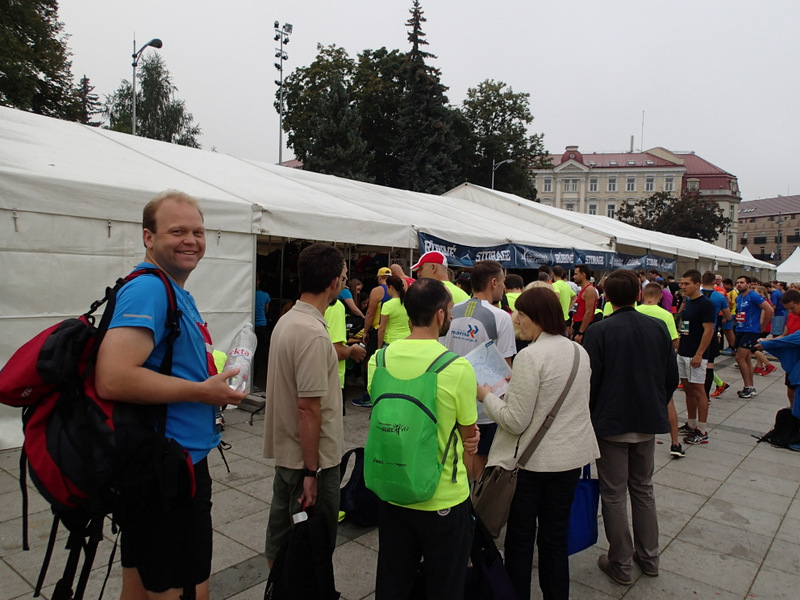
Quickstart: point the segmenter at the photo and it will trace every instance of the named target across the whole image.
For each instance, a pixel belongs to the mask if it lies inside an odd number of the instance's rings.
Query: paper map
[[[506,378],[511,376],[512,372],[506,361],[500,354],[494,342],[490,341],[479,346],[470,352],[465,357],[473,367],[475,372],[478,385],[488,384],[495,395],[502,396],[505,392],[508,386],[508,382]]]

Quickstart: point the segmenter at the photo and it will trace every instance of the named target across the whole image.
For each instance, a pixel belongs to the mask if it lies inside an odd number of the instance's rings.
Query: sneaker
[[[765,368],[764,372],[761,374],[765,376],[768,375],[778,369],[777,368],[774,364],[768,364]]]
[[[680,443],[676,445],[671,445],[670,450],[670,455],[675,458],[681,458],[685,457],[685,452],[682,447]]]
[[[735,355],[735,351],[729,347],[720,353],[724,356],[733,356]]]
[[[677,387],[677,390],[683,390],[683,384],[681,383],[679,383]]]
[[[351,402],[354,406],[366,408],[372,408],[372,402],[368,393],[366,391],[361,397],[352,399]]]
[[[695,428],[689,426],[688,423],[684,423],[684,425],[680,426],[678,430],[679,435],[680,434],[690,434],[694,432]]]
[[[764,368],[759,365],[760,366],[755,367],[753,372],[755,373],[753,374],[763,375],[761,376],[766,375],[766,372]]]
[[[714,392],[712,392],[711,397],[718,397],[728,389],[730,388],[730,385],[724,382],[723,381],[723,385],[717,386]]]
[[[736,394],[741,398],[751,398],[756,395],[756,391],[754,387],[745,387]]]
[[[695,429],[693,433],[688,436],[684,438],[684,442],[691,445],[706,444],[708,443],[708,437],[707,433],[703,433],[696,429]]]

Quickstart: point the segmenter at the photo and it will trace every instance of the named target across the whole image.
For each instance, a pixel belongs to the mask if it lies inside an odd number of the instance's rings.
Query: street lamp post
[[[279,29],[279,21],[274,21],[274,41],[279,42],[279,47],[275,49],[275,58],[279,61],[273,64],[279,72],[279,80],[274,82],[279,86],[280,96],[279,105],[279,157],[278,164],[282,164],[282,150],[283,146],[282,139],[282,125],[284,110],[283,62],[288,59],[288,55],[284,50],[284,45],[289,43],[289,36],[293,33],[293,28],[292,24],[286,23]]]
[[[156,37],[141,47],[137,53],[135,37],[133,41],[132,68],[132,135],[136,136],[136,71],[140,57],[147,47],[160,48],[164,45],[161,40]]]
[[[496,163],[493,158],[492,164],[491,185],[491,189],[494,189],[495,181],[495,171],[502,165],[508,163],[513,163],[515,159],[507,159]]]

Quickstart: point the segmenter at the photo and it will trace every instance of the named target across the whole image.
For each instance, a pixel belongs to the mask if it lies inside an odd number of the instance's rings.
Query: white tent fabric
[[[777,279],[781,281],[792,282],[796,282],[800,281],[800,247],[796,247],[790,256],[777,267]]]
[[[740,254],[745,257],[748,258],[754,258],[752,254],[746,246],[744,246],[741,251]]]
[[[738,266],[743,265],[766,271],[774,270],[774,265],[751,257],[747,258],[735,252],[702,241],[651,231],[646,231],[604,216],[573,212],[528,201],[515,195],[488,189],[472,184],[466,183],[447,192],[444,196],[463,198],[501,212],[523,209],[518,215],[557,231],[570,232],[570,235],[586,232],[604,236],[614,249],[625,253],[630,249],[620,249],[619,246],[626,246],[687,259],[710,261]]]

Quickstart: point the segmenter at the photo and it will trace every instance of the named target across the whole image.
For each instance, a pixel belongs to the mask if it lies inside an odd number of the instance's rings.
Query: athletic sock
[[[714,377],[714,370],[707,368],[706,371],[706,375],[704,384],[704,388],[707,399],[710,394],[711,387]]]
[[[698,429],[701,433],[705,434],[707,433],[706,428],[707,423],[702,422],[698,422],[697,425],[696,429]]]
[[[688,424],[690,428],[695,429],[697,428],[698,423],[696,419],[687,419],[687,424]]]
[[[718,387],[723,385],[724,381],[717,375],[715,371],[713,373],[713,379],[714,385]]]

